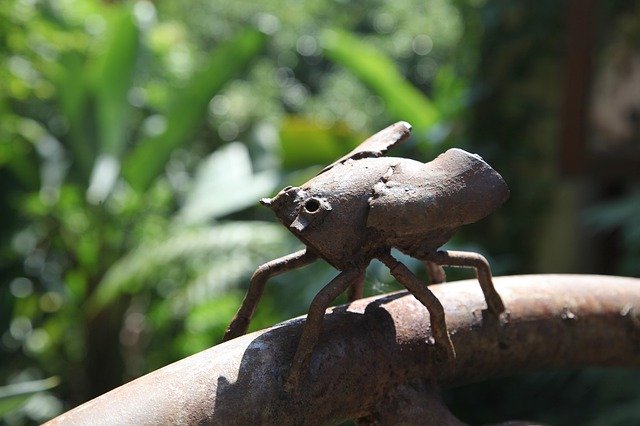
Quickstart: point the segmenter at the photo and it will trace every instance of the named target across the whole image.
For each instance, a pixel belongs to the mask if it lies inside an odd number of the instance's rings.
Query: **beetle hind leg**
[[[348,303],[354,302],[354,301],[362,298],[364,289],[364,281],[365,277],[363,273],[359,278],[354,280],[352,284],[349,287],[347,295],[347,299]]]
[[[492,278],[490,266],[485,257],[477,253],[460,251],[447,251],[441,250],[430,254],[424,259],[442,266],[465,267],[475,269],[476,275],[484,295],[488,308],[489,312],[498,317],[505,311],[505,306],[500,296],[495,289]]]
[[[455,358],[455,351],[449,335],[445,319],[445,315],[443,306],[433,293],[402,263],[397,260],[391,254],[387,253],[377,258],[381,261],[388,267],[391,273],[397,281],[407,288],[407,290],[427,308],[430,316],[431,328],[434,340],[440,351],[445,354],[445,358],[451,360]]]

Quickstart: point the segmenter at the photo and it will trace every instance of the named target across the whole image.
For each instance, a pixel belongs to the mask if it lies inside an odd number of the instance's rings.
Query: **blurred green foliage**
[[[301,183],[374,132],[397,120],[409,120],[415,127],[414,137],[398,152],[426,161],[448,146],[472,147],[506,174],[516,201],[481,227],[472,228],[452,241],[457,246],[489,247],[497,273],[526,271],[532,247],[521,243],[531,232],[552,179],[549,170],[551,148],[536,144],[554,131],[525,133],[515,144],[511,136],[550,117],[558,94],[518,86],[523,80],[512,74],[513,56],[559,60],[541,38],[517,46],[518,36],[504,42],[514,44],[490,64],[500,77],[531,97],[495,103],[495,114],[471,114],[471,108],[491,101],[481,69],[500,42],[492,39],[502,22],[516,28],[524,9],[501,2],[443,0],[379,2],[311,1],[192,1],[187,4],[166,1],[10,0],[0,3],[0,212],[4,224],[0,231],[0,379],[0,413],[10,425],[40,422],[137,376],[217,343],[241,300],[249,277],[257,265],[301,246],[255,201],[284,185]],[[255,330],[305,312],[311,298],[336,272],[321,262],[272,280],[251,325]],[[366,275],[368,294],[399,288],[376,262]],[[534,7],[541,21],[555,23],[562,17],[550,2]],[[536,22],[529,21],[522,34],[536,34]],[[506,116],[510,125],[491,126],[493,119]],[[549,74],[541,73],[535,82],[543,87]],[[457,401],[461,410],[474,410],[474,406]],[[550,73],[553,63],[538,65]]]
[[[5,418],[11,423],[41,421],[139,375],[216,343],[240,302],[248,277],[259,263],[300,246],[265,211],[255,208],[257,199],[271,194],[283,181],[302,181],[394,119],[414,120],[423,153],[433,153],[427,132],[446,115],[438,110],[461,104],[461,89],[452,100],[431,101],[439,61],[446,63],[461,39],[462,29],[457,8],[448,1],[433,1],[423,19],[408,11],[428,8],[413,0],[390,5],[372,4],[372,8],[337,2],[331,10],[322,2],[264,2],[259,8],[247,0],[233,3],[195,1],[186,6],[170,2],[14,1],[0,4],[1,82],[0,162],[2,211],[7,223],[2,232],[2,339],[0,380],[15,388],[51,376],[61,377],[59,387],[37,394],[47,409],[35,409],[27,398]],[[275,281],[251,326],[258,329],[303,312],[318,288],[331,277],[332,269],[320,264]],[[449,83],[460,80],[452,68],[444,68],[439,78]],[[403,76],[413,72],[414,83]],[[301,289],[297,281],[309,282]]]

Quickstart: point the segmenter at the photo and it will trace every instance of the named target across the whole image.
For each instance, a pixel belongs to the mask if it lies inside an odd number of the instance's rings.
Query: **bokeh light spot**
[[[412,47],[414,52],[419,55],[426,55],[431,52],[433,47],[433,43],[432,38],[425,34],[420,34],[413,38]]]
[[[218,129],[218,133],[221,138],[222,139],[229,142],[235,140],[239,133],[239,127],[235,122],[231,121],[225,121],[221,123]]]
[[[226,96],[222,95],[215,95],[209,103],[209,110],[213,115],[222,116],[228,113],[230,108],[230,104],[229,100]]]
[[[39,305],[42,311],[50,313],[58,311],[63,305],[63,298],[61,294],[57,292],[47,292],[41,296],[39,301]]]
[[[305,56],[309,56],[313,55],[317,52],[318,48],[318,44],[315,38],[309,35],[304,35],[299,37],[296,43],[296,49],[301,55]]]
[[[165,131],[167,126],[166,119],[163,115],[156,114],[148,117],[142,124],[142,128],[145,134],[149,136],[157,136],[161,134]]]
[[[10,286],[9,284],[10,291],[14,297],[23,298],[27,297],[32,294],[33,290],[33,285],[32,281],[27,278],[23,277],[18,277],[11,281]]]
[[[376,15],[373,21],[373,25],[375,30],[379,33],[384,33],[382,34],[391,33],[396,27],[396,22],[397,24],[396,18],[392,15],[388,13],[381,13]]]
[[[266,34],[272,35],[277,32],[280,27],[280,23],[279,19],[275,16],[267,13],[263,13],[258,15],[257,19],[257,23],[258,29]]]

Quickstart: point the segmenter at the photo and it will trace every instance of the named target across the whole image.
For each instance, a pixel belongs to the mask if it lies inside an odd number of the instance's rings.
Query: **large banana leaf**
[[[247,146],[239,142],[235,142],[224,146],[215,151],[200,163],[197,173],[180,211],[176,217],[179,223],[192,225],[203,224],[226,215],[257,204],[257,200],[270,194],[279,180],[277,174],[273,169],[254,174]]]
[[[152,136],[142,140],[125,160],[122,173],[132,187],[138,191],[144,191],[161,172],[172,151],[187,141],[192,135],[204,119],[209,101],[227,82],[240,73],[249,62],[263,47],[265,40],[264,34],[254,30],[247,30],[221,46],[214,52],[205,67],[191,79],[185,87],[176,90],[174,99],[166,115],[166,131],[156,136]]]
[[[385,101],[387,107],[396,120],[405,120],[411,123],[417,131],[427,130],[440,119],[438,111],[430,100],[409,82],[404,77],[392,60],[374,46],[357,38],[348,32],[337,30],[327,30],[322,35],[321,40],[325,55],[330,59],[346,68],[355,75]]]
[[[286,116],[280,127],[280,140],[282,155],[282,164],[285,169],[292,170],[298,170],[305,167],[329,164],[344,155],[366,138],[366,134],[356,135],[345,124],[339,124],[329,127],[323,126],[316,122],[299,116]]]
[[[129,8],[121,8],[110,18],[105,53],[101,56],[93,73],[93,87],[96,101],[97,151],[87,191],[87,199],[94,204],[101,202],[111,191],[116,182],[120,168],[120,163],[119,159],[127,143],[127,134],[129,126],[128,120],[131,108],[127,100],[127,94],[131,88],[137,57],[139,41],[139,31]]]
[[[96,96],[96,101],[98,134],[101,153],[118,156],[122,151],[126,143],[127,121],[129,106],[127,100],[127,95],[130,90],[137,56],[139,41],[139,32],[133,17],[128,9],[122,8],[121,12],[114,16],[109,23],[107,41],[104,55],[101,56],[96,68],[93,82]]]
[[[92,127],[94,122],[90,112],[90,99],[91,95],[85,69],[85,60],[79,54],[69,53],[61,56],[58,65],[58,71],[56,77],[56,83],[60,106],[69,124],[69,136],[67,147],[73,155],[73,169],[82,179],[87,184],[97,149],[94,134]]]

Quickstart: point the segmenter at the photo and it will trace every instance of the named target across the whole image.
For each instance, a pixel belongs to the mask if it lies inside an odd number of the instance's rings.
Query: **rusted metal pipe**
[[[283,392],[283,385],[302,330],[303,317],[223,343],[144,376],[82,405],[52,420],[49,424],[329,424],[352,418],[359,418],[378,410],[388,393],[415,379],[424,378],[439,386],[448,387],[479,381],[492,377],[556,367],[614,366],[623,367],[640,367],[640,279],[605,276],[553,275],[495,277],[495,284],[509,312],[500,319],[487,314],[485,301],[476,279],[430,286],[445,308],[446,320],[456,352],[455,361],[438,361],[425,307],[412,296],[402,292],[366,299],[330,309],[325,316],[323,333],[313,354],[309,373],[298,391],[290,394]]]

